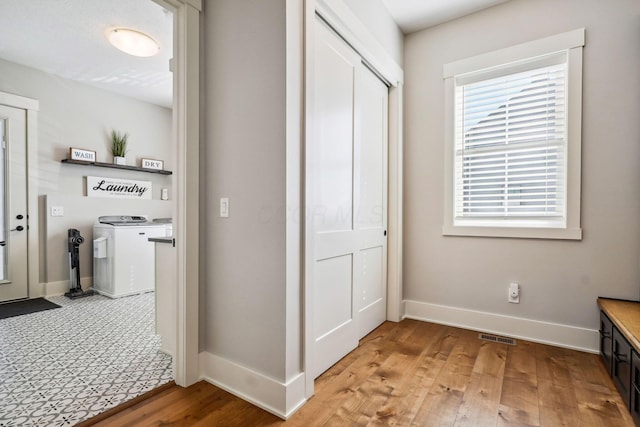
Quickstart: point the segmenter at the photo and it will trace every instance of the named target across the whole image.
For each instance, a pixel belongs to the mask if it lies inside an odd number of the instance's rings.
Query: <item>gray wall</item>
[[[172,114],[170,109],[146,103],[42,72],[22,65],[0,60],[0,91],[16,94],[38,100],[40,108],[38,115],[38,194],[64,197],[65,217],[52,219],[44,206],[40,205],[40,282],[54,282],[68,279],[68,267],[51,263],[60,256],[47,256],[46,248],[56,247],[61,231],[70,228],[88,229],[97,219],[95,210],[86,210],[86,203],[93,203],[85,197],[85,176],[89,175],[151,181],[153,186],[153,199],[159,200],[161,187],[169,188],[170,199],[174,197],[171,188],[172,176],[63,164],[59,161],[68,157],[69,146],[96,151],[98,161],[111,163],[112,157],[109,149],[108,136],[111,129],[126,131],[131,135],[127,160],[129,165],[139,165],[141,157],[165,160],[165,169],[172,170],[175,162],[171,157]],[[81,271],[84,277],[92,274],[90,245],[86,244],[81,247]],[[109,212],[118,211],[120,204],[119,199],[112,199]],[[146,209],[142,206],[135,213],[144,215]],[[170,216],[170,203],[166,203],[166,216]],[[48,220],[53,220],[54,227],[47,228]],[[48,228],[54,234],[46,235]],[[84,235],[90,241],[91,235]],[[47,257],[50,264],[47,269]],[[45,198],[40,197],[41,204]]]
[[[201,261],[203,266],[201,309],[204,334],[201,340],[202,349],[276,379],[283,381],[285,374],[285,228],[284,220],[285,180],[285,0],[256,1],[250,0],[215,0],[207,2],[205,12],[205,66],[206,132],[202,149],[205,162],[202,185],[207,198],[202,201],[202,237],[206,242]],[[230,218],[219,218],[219,197],[228,197],[230,202]]]
[[[405,44],[405,128],[404,291],[404,299],[595,329],[598,316],[596,301],[598,295],[634,299],[639,298],[640,230],[640,22],[640,3],[636,0],[514,0],[487,10],[407,36]],[[442,73],[444,64],[456,60],[571,30],[586,27],[586,45],[584,49],[582,199],[583,241],[569,241],[443,237],[441,231],[443,218],[444,98]],[[507,304],[508,283],[515,280],[521,283],[521,304]]]

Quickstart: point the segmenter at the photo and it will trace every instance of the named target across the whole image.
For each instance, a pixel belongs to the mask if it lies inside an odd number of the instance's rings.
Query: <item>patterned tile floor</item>
[[[71,426],[172,380],[171,357],[159,351],[160,338],[154,334],[154,293],[111,299],[98,295],[72,300],[63,296],[47,298],[62,308],[0,320],[0,426]]]

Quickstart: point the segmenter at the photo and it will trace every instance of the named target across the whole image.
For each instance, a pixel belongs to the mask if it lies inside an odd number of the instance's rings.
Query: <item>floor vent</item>
[[[493,335],[492,334],[480,333],[479,335],[479,339],[489,341],[501,343],[511,345],[516,345],[516,340],[512,338],[504,337]]]

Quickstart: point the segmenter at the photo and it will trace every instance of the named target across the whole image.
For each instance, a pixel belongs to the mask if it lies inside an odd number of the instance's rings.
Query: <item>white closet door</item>
[[[317,22],[314,79],[314,139],[307,154],[313,171],[308,185],[312,188],[312,211],[314,227],[313,270],[314,378],[319,375],[358,345],[358,340],[386,318],[386,145],[386,87],[368,70],[362,65],[360,57],[321,22]]]
[[[357,280],[354,281],[354,298],[357,321],[358,338],[362,338],[372,330],[386,320],[387,260],[387,239],[386,234],[387,222],[388,144],[388,88],[369,70],[361,65],[358,69],[355,94],[355,125],[354,132],[355,150],[354,175],[356,179],[355,236],[357,240],[356,273]]]

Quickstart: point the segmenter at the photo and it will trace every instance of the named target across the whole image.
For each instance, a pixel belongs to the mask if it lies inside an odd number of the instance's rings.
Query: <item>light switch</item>
[[[64,216],[64,207],[60,206],[52,206],[51,209],[51,216],[54,217],[59,217]]]
[[[220,198],[220,217],[229,217],[229,199],[225,197],[224,198]]]

